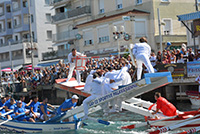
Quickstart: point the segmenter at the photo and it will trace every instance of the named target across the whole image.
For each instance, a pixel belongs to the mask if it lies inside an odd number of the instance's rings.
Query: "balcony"
[[[51,0],[50,5],[56,7],[62,5],[62,4],[66,4],[72,0]]]
[[[16,12],[22,9],[19,7],[15,7],[17,8],[13,8],[13,12]]]
[[[90,14],[91,13],[90,6],[84,6],[84,7],[72,10],[67,12],[61,13],[55,14],[57,15],[52,16],[53,21],[55,24],[58,20],[59,21],[67,19],[74,17],[75,17],[86,14]]]
[[[24,25],[21,24],[17,24],[19,25],[15,25],[14,28],[13,32],[20,32],[25,31],[29,31],[29,25],[27,24],[22,24]]]
[[[53,34],[53,42],[67,41],[70,40],[77,38],[75,37],[78,32],[77,28],[76,30],[67,31],[56,34]]]
[[[48,60],[60,58],[66,57],[71,51],[72,50],[66,49],[62,50],[52,51],[50,52],[42,53],[42,59],[44,60]]]
[[[167,42],[180,43],[187,42],[187,38],[186,35],[162,35],[162,39],[163,43]],[[155,35],[155,39],[156,43],[160,43],[160,39],[158,34],[156,37]]]

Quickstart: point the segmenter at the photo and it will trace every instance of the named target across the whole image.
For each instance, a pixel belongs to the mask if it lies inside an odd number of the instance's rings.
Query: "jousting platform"
[[[100,97],[92,101],[88,104],[89,106],[89,113],[92,113],[97,111],[101,109],[100,105],[117,98],[118,97],[122,97],[123,99],[122,108],[123,108],[132,112],[135,112],[141,114],[141,112],[137,106],[144,105],[142,106],[148,109],[148,107],[153,104],[152,103],[139,99],[133,98],[138,96],[158,88],[166,85],[172,82],[173,82],[172,77],[170,72],[161,72],[157,73],[149,73],[145,74],[145,78],[125,86],[122,86],[110,93]],[[57,81],[56,87],[62,90],[63,90],[76,94],[87,97],[91,94],[87,92],[84,92],[84,83],[79,85],[76,81],[77,80],[71,79],[69,83],[64,82],[67,81],[63,79],[61,80],[57,80],[56,83]],[[60,121],[73,116],[76,114],[78,118],[80,118],[84,116],[83,109],[83,105],[81,105],[72,110],[68,111],[65,115],[61,117],[58,121]],[[144,114],[146,115],[146,111]]]

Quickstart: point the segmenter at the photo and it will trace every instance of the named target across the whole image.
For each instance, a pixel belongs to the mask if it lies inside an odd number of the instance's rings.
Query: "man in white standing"
[[[91,96],[87,97],[83,102],[84,113],[85,115],[83,119],[84,120],[88,118],[88,112],[89,114],[88,110],[88,106],[89,102],[90,102],[95,99],[101,96],[102,94],[101,88],[102,80],[99,75],[98,73],[93,73],[93,80],[90,86],[91,86]]]
[[[133,49],[133,55],[135,56],[137,65],[137,80],[140,80],[141,79],[142,69],[142,63],[143,65],[143,62],[146,67],[149,73],[154,73],[154,69],[149,59],[151,52],[151,48],[147,43],[147,39],[144,37],[142,37],[139,39],[140,43],[136,43]]]
[[[195,80],[196,84],[197,82],[199,86],[199,95],[200,93],[200,74]]]
[[[73,72],[73,71],[75,67],[75,60],[76,56],[85,56],[79,52],[76,52],[78,51],[74,48],[73,47],[71,54],[70,52],[68,56],[68,60],[70,64],[70,66],[67,80],[65,81],[67,82],[71,79]],[[81,81],[81,78],[80,74],[78,70],[76,70],[76,78],[79,85]]]

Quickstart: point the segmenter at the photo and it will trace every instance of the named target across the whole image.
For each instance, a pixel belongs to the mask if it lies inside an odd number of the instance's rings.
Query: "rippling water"
[[[99,118],[104,120],[108,120],[112,123],[108,126],[102,125],[103,124],[95,123],[89,120],[85,122],[89,125],[85,127],[75,131],[57,132],[55,133],[58,134],[146,134],[147,132],[146,133],[147,128],[144,127],[142,128],[131,130],[121,130],[120,128],[123,126],[133,124],[133,123],[144,122],[144,117],[140,115],[128,111],[124,111],[120,113],[116,114],[111,114],[107,117],[103,117],[102,112],[103,111],[99,111],[99,112],[94,113],[91,115],[92,117]],[[199,108],[197,107],[193,107],[189,102],[185,103],[184,102],[180,103],[177,103],[176,106],[178,110],[182,111],[195,110]],[[15,134],[13,133],[2,132],[0,133],[9,134]],[[45,134],[56,134],[54,133],[42,133]],[[169,133],[173,133],[172,132],[169,132]],[[174,133],[176,133],[177,132],[173,132]]]

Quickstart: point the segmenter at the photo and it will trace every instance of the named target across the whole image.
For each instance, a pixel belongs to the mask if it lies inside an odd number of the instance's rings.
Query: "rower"
[[[47,106],[51,107],[54,109],[55,109],[54,106],[51,106],[53,105],[46,103],[48,102],[48,98],[44,98],[42,102],[39,106],[40,106],[40,119],[44,121],[50,120],[48,119],[51,118],[55,116],[54,114],[47,114]]]
[[[87,76],[84,88],[84,91],[87,92],[91,90],[91,88],[90,84],[92,83],[93,78],[93,74],[94,72],[95,74],[96,70],[91,70],[89,75]]]
[[[156,110],[156,111],[152,113],[153,115],[157,113],[159,110],[162,111],[163,115],[168,116],[173,116],[177,115],[176,107],[165,99],[166,98],[161,97],[161,94],[158,92],[156,92],[154,98],[155,96],[155,100],[157,100],[156,105],[157,103]]]
[[[25,98],[25,96],[20,96],[20,100],[22,101],[22,107],[25,107],[23,108],[27,107],[27,109],[30,105],[32,101],[32,98],[28,104],[27,104],[24,102]]]
[[[14,110],[15,106],[16,107],[15,103],[16,103],[14,99],[15,98],[11,98],[9,103],[6,103],[5,106],[5,112],[10,112],[8,111]],[[10,119],[16,115],[12,113],[11,112],[8,116],[7,114],[7,118]]]
[[[5,106],[6,98],[4,97],[2,97],[0,103],[0,107],[2,107],[2,109],[0,111],[0,115],[4,113],[5,113]]]
[[[30,111],[25,111],[27,110],[23,107],[22,106],[22,102],[20,99],[17,103],[17,107],[15,107],[14,112],[15,115],[17,116],[23,113],[25,113],[25,114],[17,118],[18,121],[26,121],[35,122],[32,118],[25,116],[30,113],[28,112]]]
[[[63,102],[57,110],[57,114],[60,114],[68,111],[69,110],[74,109],[72,108],[76,107],[79,97],[76,95],[74,95],[70,98],[72,99],[68,99]]]
[[[39,97],[35,96],[34,95],[33,100],[30,105],[30,116],[34,118],[32,119],[35,119],[40,117],[40,113],[38,112],[38,108],[40,104],[40,102],[38,102],[38,98]]]

